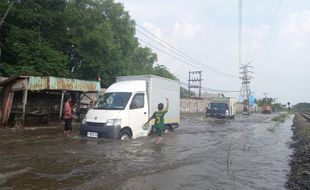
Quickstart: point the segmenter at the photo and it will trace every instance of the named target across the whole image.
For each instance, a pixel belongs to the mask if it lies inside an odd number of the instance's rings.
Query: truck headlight
[[[121,124],[121,119],[108,119],[106,123],[106,126],[120,126]]]
[[[227,110],[226,109],[225,115],[228,116],[229,115],[229,111]]]

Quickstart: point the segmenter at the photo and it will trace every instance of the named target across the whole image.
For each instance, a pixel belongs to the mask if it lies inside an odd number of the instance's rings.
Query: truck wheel
[[[164,133],[167,134],[171,132],[172,130],[173,129],[169,126],[166,126],[164,130]]]
[[[118,139],[121,140],[127,140],[131,139],[131,136],[129,131],[125,129],[123,130],[119,133]]]

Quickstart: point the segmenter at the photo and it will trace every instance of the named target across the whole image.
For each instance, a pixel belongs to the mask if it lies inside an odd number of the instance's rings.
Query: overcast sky
[[[233,76],[239,76],[238,44],[239,20],[238,4],[240,0],[172,0],[168,1],[164,0],[116,0],[122,3],[131,16],[141,28],[137,27],[137,35],[142,45],[149,47],[158,54],[158,64],[164,65],[183,82],[188,82],[188,71],[202,70],[203,87],[207,88],[227,90],[240,90],[241,84],[240,79]],[[257,98],[263,98],[266,92],[268,97],[278,98],[278,102],[285,103],[290,102],[294,104],[300,102],[310,102],[310,0],[243,0],[242,23],[242,63],[250,62],[253,66],[253,78],[251,88]],[[169,45],[160,45],[160,40],[147,34],[143,29],[150,31],[169,44],[195,60],[187,60],[181,55],[169,50]],[[239,98],[239,93],[228,93],[224,95]],[[225,74],[214,71],[213,69],[219,70]]]

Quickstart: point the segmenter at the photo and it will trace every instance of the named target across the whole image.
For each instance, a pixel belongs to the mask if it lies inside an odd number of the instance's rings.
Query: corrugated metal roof
[[[28,85],[28,89],[31,90],[62,90],[81,91],[85,91],[83,92],[90,91],[99,91],[100,89],[100,85],[99,81],[90,81],[75,79],[63,78],[59,77],[47,76],[39,77],[41,76],[30,76],[29,78]]]

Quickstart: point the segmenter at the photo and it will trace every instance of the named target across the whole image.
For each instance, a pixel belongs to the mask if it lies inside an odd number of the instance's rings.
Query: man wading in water
[[[154,112],[150,119],[144,124],[149,125],[149,122],[153,119],[155,119],[154,128],[155,126],[156,132],[158,135],[158,139],[157,137],[156,144],[157,144],[161,143],[162,139],[162,134],[165,128],[164,123],[164,117],[167,112],[168,112],[169,102],[167,97],[166,100],[167,104],[165,109],[164,110],[164,105],[161,103],[158,104],[158,111]]]
[[[71,100],[71,96],[72,95],[68,94],[66,96],[66,101],[64,107],[64,114],[63,118],[65,122],[64,130],[64,134],[67,136],[69,135],[72,130],[72,123],[73,115],[72,115],[70,102]]]

